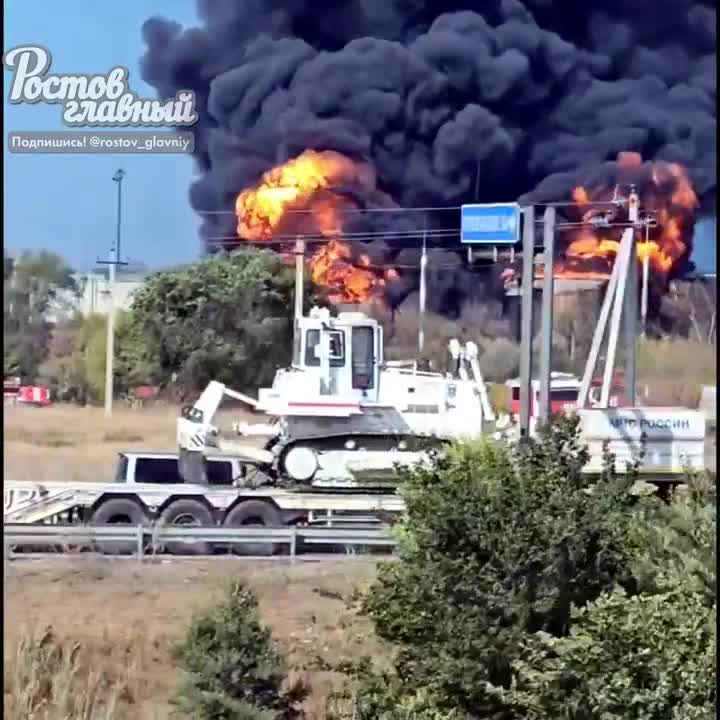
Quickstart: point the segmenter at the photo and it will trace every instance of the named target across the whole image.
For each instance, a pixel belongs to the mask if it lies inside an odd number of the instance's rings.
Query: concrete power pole
[[[303,237],[297,236],[295,243],[295,324],[303,315],[304,293],[304,265],[305,243]]]
[[[532,368],[532,344],[534,332],[533,321],[534,269],[535,231],[535,209],[533,205],[522,209],[523,219],[522,239],[521,318],[520,392],[520,439],[525,440],[529,437],[530,431]]]
[[[418,337],[418,355],[420,356],[424,350],[425,330],[426,297],[427,291],[426,279],[428,258],[427,253],[427,246],[426,233],[423,233],[422,252],[420,262],[420,276],[419,299],[419,314]]]
[[[625,388],[625,401],[630,407],[634,407],[636,403],[637,348],[638,330],[638,269],[635,230],[639,223],[639,197],[634,187],[631,187],[628,199],[628,209],[629,221],[633,226],[633,235],[630,252],[630,265],[628,270],[627,283],[624,300],[625,370],[624,384]],[[645,297],[647,287],[646,283],[647,277],[643,271],[643,297]],[[644,324],[642,329],[644,334]]]
[[[552,354],[554,295],[554,253],[556,222],[556,208],[551,206],[546,208],[544,215],[544,233],[543,237],[544,269],[542,295],[542,307],[540,365],[540,379],[539,418],[542,423],[548,422],[551,417],[551,399]]]
[[[108,284],[109,298],[107,325],[106,356],[104,405],[105,417],[112,417],[113,400],[114,327],[115,311],[115,282],[116,266],[123,264],[121,260],[121,221],[122,199],[122,181],[125,176],[125,170],[118,169],[112,178],[117,184],[118,191],[117,198],[117,211],[116,238],[114,246],[114,258],[111,250],[110,260],[99,263],[108,265],[109,271],[109,280]]]

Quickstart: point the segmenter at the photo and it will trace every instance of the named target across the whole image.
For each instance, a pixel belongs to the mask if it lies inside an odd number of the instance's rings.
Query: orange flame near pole
[[[325,289],[329,300],[338,303],[359,303],[378,298],[386,280],[394,277],[392,268],[383,272],[372,269],[369,257],[362,255],[356,258],[350,246],[343,238],[342,211],[349,203],[332,192],[333,185],[356,181],[368,181],[362,174],[368,172],[348,158],[337,153],[307,150],[297,157],[264,173],[257,186],[241,192],[236,201],[237,231],[241,238],[262,242],[271,240],[285,229],[290,235],[297,225],[310,220],[314,231],[327,239],[313,253],[309,261],[311,278],[319,286]]]
[[[651,267],[656,271],[666,276],[678,261],[686,255],[693,227],[695,212],[698,206],[698,199],[684,168],[675,163],[657,162],[644,164],[639,153],[619,153],[617,160],[617,182],[625,186],[635,184],[640,195],[643,210],[654,214],[656,225],[639,232],[636,245],[638,261],[648,257]],[[565,251],[565,261],[556,267],[555,274],[560,277],[600,279],[608,276],[619,248],[622,229],[586,225],[573,232],[571,241]],[[591,207],[592,202],[613,200],[614,186],[590,189],[580,185],[572,191],[572,200],[579,204],[583,222],[589,222],[591,217],[599,212],[597,207]],[[614,222],[626,222],[626,217],[615,216]]]

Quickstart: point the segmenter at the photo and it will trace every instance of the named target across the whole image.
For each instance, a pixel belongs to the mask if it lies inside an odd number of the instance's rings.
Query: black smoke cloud
[[[194,129],[199,176],[189,192],[192,208],[204,213],[201,231],[208,251],[233,245],[217,238],[235,237],[235,218],[229,213],[240,190],[256,182],[263,171],[307,149],[333,150],[373,164],[380,189],[401,207],[454,206],[467,202],[566,198],[571,186],[621,151],[639,151],[645,159],[661,159],[685,164],[705,207],[714,207],[716,176],[716,3],[689,0],[389,0],[198,0],[199,28],[184,30],[172,21],[152,17],[142,28],[147,48],[141,74],[164,98],[183,88],[195,90],[201,118]],[[483,276],[466,271],[456,249],[433,252],[429,297],[435,308],[450,311],[465,298],[487,292]],[[416,264],[416,241],[385,239],[370,243],[375,262]],[[359,213],[352,224],[372,232],[422,227],[416,216]],[[422,219],[432,228],[458,227],[457,213],[439,212]],[[388,294],[392,303],[398,301],[417,284],[415,274],[407,273]],[[434,243],[457,248],[456,236]],[[373,205],[371,198],[359,199],[358,207]]]

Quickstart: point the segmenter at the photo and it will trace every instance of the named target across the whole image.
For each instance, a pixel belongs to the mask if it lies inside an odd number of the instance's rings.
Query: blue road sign
[[[461,206],[461,243],[469,244],[511,245],[520,241],[520,207],[515,203],[504,203],[502,204],[470,204]]]

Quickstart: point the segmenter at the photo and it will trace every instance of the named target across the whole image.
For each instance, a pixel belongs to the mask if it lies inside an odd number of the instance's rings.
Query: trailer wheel
[[[236,527],[277,527],[283,524],[279,512],[272,506],[265,502],[257,500],[248,500],[240,503],[230,510],[225,519],[224,525]],[[231,550],[236,554],[248,556],[270,556],[277,553],[280,548],[277,544],[259,543],[243,543],[231,546]]]
[[[148,524],[148,518],[142,507],[132,500],[120,498],[103,501],[93,512],[90,521],[90,525],[98,525],[119,524],[137,526]],[[131,554],[137,552],[137,543],[133,541],[101,541],[96,544],[100,551],[106,554]]]
[[[171,503],[160,515],[160,522],[165,525],[182,526],[204,526],[215,525],[211,512],[203,503],[190,499],[180,499]],[[212,551],[212,544],[205,542],[190,543],[170,542],[163,546],[166,551],[174,555],[210,555]]]

